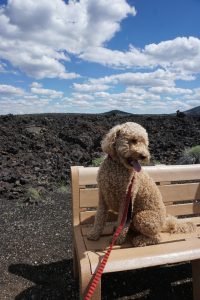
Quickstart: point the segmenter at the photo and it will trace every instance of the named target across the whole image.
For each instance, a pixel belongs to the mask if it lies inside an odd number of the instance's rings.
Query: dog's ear
[[[110,129],[110,130],[103,139],[101,143],[102,151],[113,157],[116,155],[115,146],[116,139],[120,132],[121,126],[122,125],[118,125],[114,127]]]

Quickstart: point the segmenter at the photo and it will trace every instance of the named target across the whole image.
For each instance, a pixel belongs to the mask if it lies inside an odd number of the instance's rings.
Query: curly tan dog
[[[130,182],[133,176],[135,177],[132,192],[133,214],[131,225],[124,229],[118,238],[117,243],[122,244],[126,238],[129,227],[138,233],[132,239],[133,246],[141,246],[158,243],[160,237],[159,233],[162,231],[175,232],[189,232],[194,231],[194,225],[191,223],[182,222],[173,217],[167,217],[165,207],[159,190],[154,182],[145,171],[141,170],[139,161],[148,161],[150,157],[148,146],[148,136],[146,131],[143,127],[136,123],[128,122],[121,125],[117,125],[111,129],[102,141],[102,150],[108,155],[100,166],[97,179],[99,188],[99,203],[93,228],[87,238],[93,240],[98,240],[104,227],[109,210],[113,211],[118,213],[118,220],[117,225],[120,223],[124,209],[125,202],[124,200]]]

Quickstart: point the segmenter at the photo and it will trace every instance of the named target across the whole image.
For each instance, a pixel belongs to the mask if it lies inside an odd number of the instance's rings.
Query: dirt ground
[[[17,201],[5,201],[1,202],[0,234],[1,238],[0,253],[0,300],[55,300],[78,299],[78,283],[73,279],[72,268],[72,239],[71,216],[71,199],[69,191],[68,193],[56,193],[51,196],[51,201],[32,206],[32,204],[25,205]],[[106,300],[118,299],[165,300],[188,300],[192,299],[192,291],[191,268],[190,264],[180,264],[180,265],[117,273],[104,275],[102,281],[102,299]]]

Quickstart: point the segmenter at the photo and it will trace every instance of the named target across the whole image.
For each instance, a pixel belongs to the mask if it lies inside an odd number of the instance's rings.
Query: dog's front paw
[[[96,241],[97,240],[100,238],[100,234],[99,233],[92,230],[87,234],[87,239]]]

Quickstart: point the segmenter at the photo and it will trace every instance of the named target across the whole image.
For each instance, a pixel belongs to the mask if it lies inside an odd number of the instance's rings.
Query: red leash
[[[99,266],[97,266],[97,268],[96,272],[93,276],[90,283],[89,288],[85,297],[84,296],[84,300],[90,300],[97,286],[102,274],[109,257],[113,247],[115,243],[125,224],[127,217],[128,210],[131,198],[131,192],[133,184],[134,177],[133,176],[129,185],[128,190],[126,194],[126,197],[125,202],[126,200],[124,211],[120,224],[116,230],[112,240],[107,251],[106,252]]]

